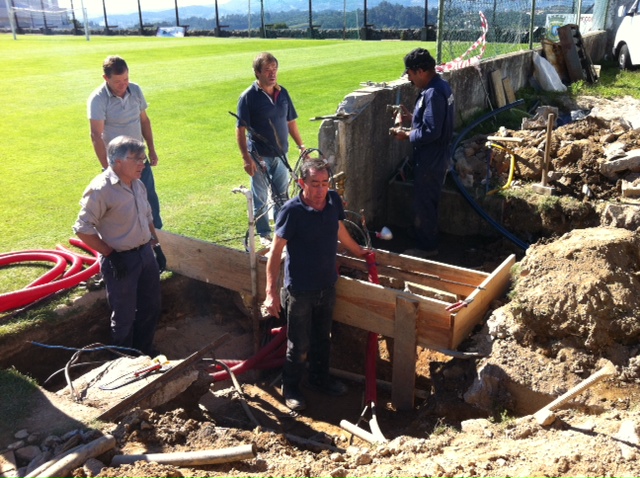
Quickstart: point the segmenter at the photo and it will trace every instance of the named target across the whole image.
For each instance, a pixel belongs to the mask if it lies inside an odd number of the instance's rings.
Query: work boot
[[[330,376],[319,378],[310,377],[306,385],[310,389],[329,396],[342,396],[348,393],[348,387],[342,382]]]
[[[290,386],[287,387],[283,386],[283,393],[285,404],[290,410],[295,411],[300,411],[306,409],[306,402],[304,397],[298,387],[294,387]]]

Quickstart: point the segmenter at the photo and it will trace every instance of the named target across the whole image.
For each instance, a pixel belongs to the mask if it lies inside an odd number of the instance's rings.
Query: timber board
[[[511,255],[491,274],[442,263],[379,250],[375,250],[379,273],[399,279],[403,285],[406,280],[428,287],[444,291],[449,297],[453,294],[462,299],[472,300],[469,304],[456,313],[451,313],[445,308],[452,303],[340,275],[336,286],[337,296],[334,320],[391,338],[395,335],[394,323],[398,298],[418,303],[416,327],[416,345],[437,350],[455,349],[468,335],[484,316],[493,300],[503,294],[507,287],[510,276],[510,268],[515,262],[515,256]],[[167,259],[167,270],[251,296],[251,263],[249,253],[186,237],[159,230],[158,235]],[[256,255],[257,284],[257,301],[262,302],[265,297],[266,256]],[[367,272],[365,261],[339,255],[338,263]]]

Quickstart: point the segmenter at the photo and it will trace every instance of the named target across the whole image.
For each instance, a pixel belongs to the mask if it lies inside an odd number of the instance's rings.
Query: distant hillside
[[[193,6],[179,7],[179,19],[194,18],[211,19],[215,18],[215,3],[205,6]],[[143,24],[175,24],[175,8],[161,11],[142,11]],[[131,27],[139,24],[139,18],[137,10],[128,14],[110,14],[107,7],[108,21],[110,25],[117,25],[121,27]],[[277,12],[273,10],[266,10],[272,13],[294,11],[308,12],[309,4],[308,0],[280,0],[277,5]],[[313,0],[313,12],[332,10],[342,12],[345,4],[343,0]],[[238,8],[238,2],[230,2],[226,4],[219,2],[218,9],[220,18],[229,15],[247,15],[247,8]],[[424,0],[400,0],[392,2],[393,4],[408,7],[424,6]],[[364,4],[360,1],[347,0],[347,11],[361,10]],[[89,21],[100,25],[104,24],[104,16],[93,16]],[[373,8],[386,0],[368,0],[368,8]],[[252,5],[252,16],[258,12],[259,6]],[[233,7],[230,3],[234,3]]]

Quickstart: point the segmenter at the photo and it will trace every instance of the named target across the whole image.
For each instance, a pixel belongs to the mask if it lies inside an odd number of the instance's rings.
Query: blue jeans
[[[289,180],[289,172],[281,159],[276,157],[267,157],[263,156],[260,158],[264,161],[266,171],[261,168],[252,176],[251,181],[254,215],[256,223],[256,233],[262,237],[271,233],[268,214],[268,200],[269,192],[279,197],[272,197],[275,203],[273,217],[276,219],[281,207],[288,198],[287,192]]]
[[[287,345],[286,358],[283,370],[283,387],[288,388],[297,388],[304,373],[305,363],[309,362],[309,376],[311,381],[320,381],[329,377],[331,342],[331,330],[333,313],[336,300],[336,291],[334,286],[326,289],[317,291],[295,291],[286,287],[282,291],[282,305],[287,321]]]
[[[147,160],[141,176],[141,179],[147,191],[147,198],[152,210],[154,228],[161,229],[163,225],[160,215],[160,208],[159,199],[155,189],[155,183],[151,165]]]
[[[151,245],[147,244],[139,250],[121,253],[126,261],[127,273],[125,277],[118,280],[114,278],[110,261],[103,257],[101,259],[101,269],[106,289],[108,303],[112,311],[111,318],[111,326],[112,344],[117,346],[130,347],[137,349],[148,355],[151,351],[157,323],[161,314],[160,274],[157,263]]]

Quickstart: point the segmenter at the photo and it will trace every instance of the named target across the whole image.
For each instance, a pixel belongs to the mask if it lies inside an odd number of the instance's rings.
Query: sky
[[[102,0],[58,0],[59,7],[64,8],[70,8],[72,2],[75,11],[80,12],[83,3],[89,18],[103,15],[103,4]],[[138,5],[137,0],[105,0],[105,3],[108,15],[117,14],[138,13]],[[171,9],[175,9],[175,0],[140,0],[140,4],[142,11],[159,11]],[[211,6],[215,4],[215,0],[177,0],[179,9],[188,6],[200,5]],[[225,4],[231,2],[246,3],[246,0],[218,0],[219,5]]]

